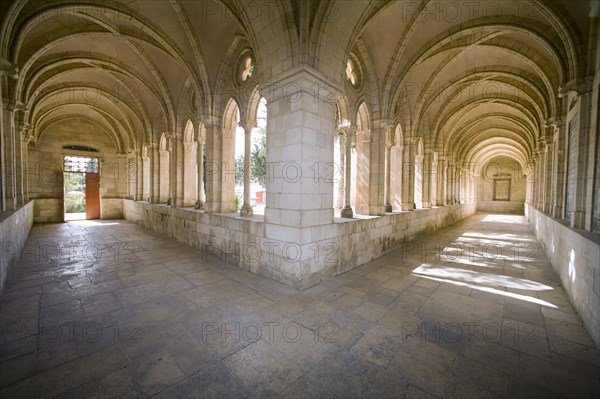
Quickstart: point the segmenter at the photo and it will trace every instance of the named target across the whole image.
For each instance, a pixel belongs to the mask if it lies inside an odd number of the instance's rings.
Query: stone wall
[[[267,226],[262,217],[242,218],[235,214],[208,214],[188,208],[176,208],[139,201],[124,200],[124,214],[126,219],[158,232],[200,250],[202,255],[210,253],[253,273],[277,280],[298,289],[305,289],[324,279],[337,275],[374,259],[398,247],[403,243],[445,227],[475,213],[475,203],[420,210],[377,217],[367,217],[363,219],[336,219],[335,223],[313,227],[305,232],[309,235],[293,240],[266,238],[265,231]],[[273,228],[282,228],[279,237],[287,237],[284,226],[269,225]]]
[[[0,293],[3,293],[10,272],[20,257],[22,249],[27,239],[33,223],[34,217],[34,201],[31,201],[18,209],[4,214],[0,214],[0,241],[1,245],[0,250]]]
[[[555,271],[559,276],[563,286],[568,295],[571,302],[579,314],[596,345],[600,345],[600,241],[599,236],[573,229],[542,213],[529,205],[526,205],[526,215],[538,239],[542,244],[549,259]]]
[[[477,201],[477,211],[482,212],[505,213],[510,213],[524,215],[524,201]]]
[[[523,214],[526,194],[526,178],[519,163],[512,159],[504,156],[492,158],[482,169],[481,175],[477,177],[478,198],[477,199],[477,211],[486,212],[494,212]],[[494,200],[494,180],[498,178],[503,179],[510,179],[510,201]]]
[[[127,169],[127,155],[119,155],[117,145],[102,128],[84,119],[74,118],[67,121],[63,121],[49,125],[44,130],[36,144],[29,147],[29,162],[28,169],[30,198],[36,199],[34,219],[36,223],[54,222],[62,222],[64,218],[63,160],[65,155],[70,155],[96,157],[100,159],[100,215],[102,219],[122,218],[122,200],[127,194],[127,183],[131,174]],[[84,145],[98,150],[98,152],[91,152],[63,149],[63,145]]]

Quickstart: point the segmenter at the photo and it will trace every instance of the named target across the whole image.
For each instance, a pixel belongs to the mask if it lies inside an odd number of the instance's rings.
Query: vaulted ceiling
[[[0,41],[2,59],[18,66],[18,78],[10,83],[8,97],[26,106],[24,122],[32,124],[35,134],[42,134],[46,125],[75,116],[86,117],[111,133],[121,150],[158,139],[162,132],[176,129],[184,93],[195,92],[199,103],[199,119],[214,112],[218,98],[234,59],[233,51],[245,46],[253,49],[258,61],[258,79],[264,80],[298,63],[307,63],[324,73],[333,82],[343,86],[345,65],[348,54],[357,52],[368,82],[363,96],[374,117],[400,121],[405,136],[423,137],[427,147],[453,154],[460,160],[481,161],[493,155],[507,155],[525,164],[549,120],[564,114],[560,87],[589,74],[587,56],[589,0],[546,0],[453,2],[432,0],[377,1],[319,0],[267,2],[174,0],[156,1],[16,0],[4,11]]]

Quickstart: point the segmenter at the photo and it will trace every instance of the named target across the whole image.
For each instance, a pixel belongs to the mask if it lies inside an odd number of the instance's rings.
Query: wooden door
[[[95,173],[87,172],[86,175],[85,192],[86,190],[86,219],[100,219],[100,196],[99,177],[99,173]]]

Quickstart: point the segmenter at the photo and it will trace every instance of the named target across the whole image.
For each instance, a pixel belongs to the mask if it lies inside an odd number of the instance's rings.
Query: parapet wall
[[[175,208],[138,201],[124,200],[124,214],[126,219],[158,232],[201,251],[201,255],[210,253],[245,270],[280,281],[297,289],[303,290],[323,280],[344,272],[370,261],[400,247],[401,244],[457,222],[475,213],[476,205],[472,203],[455,205],[360,219],[338,219],[332,224],[314,227],[310,232],[311,239],[300,242],[285,240],[283,236],[276,238],[268,238],[265,233],[267,225],[261,215],[243,219],[235,214],[209,214],[189,208]]]
[[[579,314],[596,345],[600,347],[600,244],[592,238],[596,238],[592,234],[575,230],[544,214],[527,204],[526,209],[526,216],[537,238],[541,243],[571,302]]]
[[[0,241],[1,245],[0,252],[0,293],[3,292],[10,272],[19,259],[21,254],[22,249],[25,244],[34,221],[34,201],[32,200],[15,211],[7,212],[0,216]]]

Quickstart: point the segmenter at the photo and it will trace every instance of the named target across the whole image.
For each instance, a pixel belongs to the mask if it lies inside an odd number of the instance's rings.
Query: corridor
[[[461,222],[301,292],[279,283],[241,270],[218,260],[210,250],[197,251],[124,220],[80,221],[61,224],[37,224],[32,229],[20,262],[15,266],[1,303],[0,394],[4,398],[31,397],[344,397],[395,398],[434,397],[478,398],[483,397],[598,397],[600,390],[598,353],[523,216],[478,213]]]

